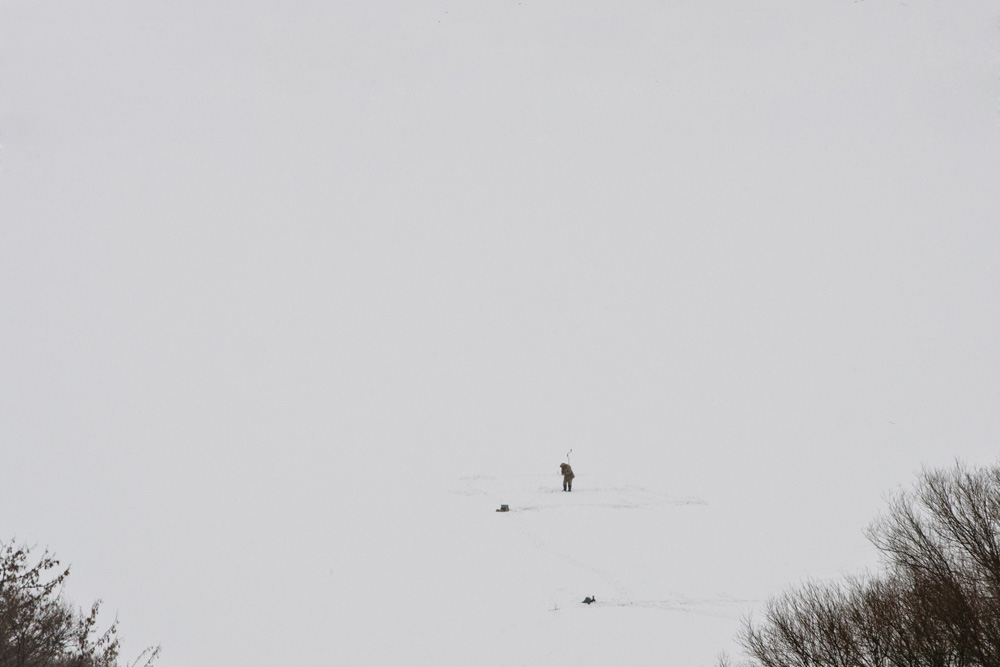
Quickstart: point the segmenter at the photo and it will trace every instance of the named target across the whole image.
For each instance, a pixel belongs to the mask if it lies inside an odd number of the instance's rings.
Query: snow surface
[[[878,566],[862,531],[884,506],[883,494],[909,482],[922,465],[995,462],[1000,431],[1000,10],[994,0],[663,1],[517,0],[319,2],[311,0],[120,1],[0,1],[0,535],[49,546],[74,566],[67,594],[84,606],[97,597],[120,618],[126,656],[162,642],[164,665],[710,665],[766,597],[808,578],[828,579]],[[577,476],[572,494],[561,493],[558,466],[569,450]]]

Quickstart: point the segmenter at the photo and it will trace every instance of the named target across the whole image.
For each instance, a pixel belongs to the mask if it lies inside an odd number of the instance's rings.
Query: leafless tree
[[[749,667],[995,667],[1000,664],[1000,467],[972,469],[960,464],[948,470],[923,470],[914,489],[891,496],[888,511],[868,528],[868,537],[883,555],[883,572],[829,584],[809,583],[768,601],[761,622],[746,621],[740,639],[748,655]]]
[[[118,667],[119,645],[116,620],[101,634],[97,630],[100,601],[94,603],[87,614],[73,607],[62,596],[63,585],[70,572],[47,550],[34,562],[30,557],[31,548],[0,543],[0,667]],[[140,660],[145,660],[144,667],[150,667],[159,653],[159,647],[145,650],[131,667],[137,667]]]

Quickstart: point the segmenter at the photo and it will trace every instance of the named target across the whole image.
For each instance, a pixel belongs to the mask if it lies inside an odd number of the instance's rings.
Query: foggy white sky
[[[176,664],[247,664],[232,647],[259,630],[250,616],[209,624],[234,608],[302,606],[301,590],[363,558],[404,506],[457,475],[483,471],[548,472],[571,447],[583,468],[771,516],[776,526],[804,520],[840,525],[852,555],[885,490],[907,482],[922,463],[995,462],[1000,425],[1000,10],[995,2],[611,2],[548,0],[441,2],[83,2],[2,0],[0,18],[0,535],[49,545],[75,564],[79,602],[103,596],[140,643],[164,642]],[[303,660],[321,650],[304,639]],[[252,596],[246,581],[270,582]]]

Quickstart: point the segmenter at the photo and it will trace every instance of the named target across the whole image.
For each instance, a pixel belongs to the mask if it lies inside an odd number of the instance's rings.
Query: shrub
[[[100,600],[94,603],[87,614],[75,608],[62,597],[62,586],[69,574],[69,568],[62,569],[58,560],[47,550],[35,562],[30,559],[30,548],[11,543],[0,543],[0,667],[118,667],[119,645],[117,634],[117,619],[104,633],[96,634]],[[145,659],[144,667],[149,667],[159,653],[159,648],[150,647],[141,653],[131,667]]]
[[[888,511],[869,528],[867,535],[882,554],[884,569],[880,574],[827,584],[809,583],[768,601],[760,624],[747,619],[740,637],[751,667],[995,667],[1000,664],[1000,467],[970,469],[958,463],[952,470],[922,472],[914,489],[891,497]]]

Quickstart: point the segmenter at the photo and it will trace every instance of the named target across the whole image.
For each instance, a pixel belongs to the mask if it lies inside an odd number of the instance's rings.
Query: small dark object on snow
[[[509,506],[505,504],[502,504],[499,509],[496,510],[496,512],[508,512],[509,510]]]
[[[596,598],[587,596],[583,601],[584,604],[590,604],[596,602]]]

